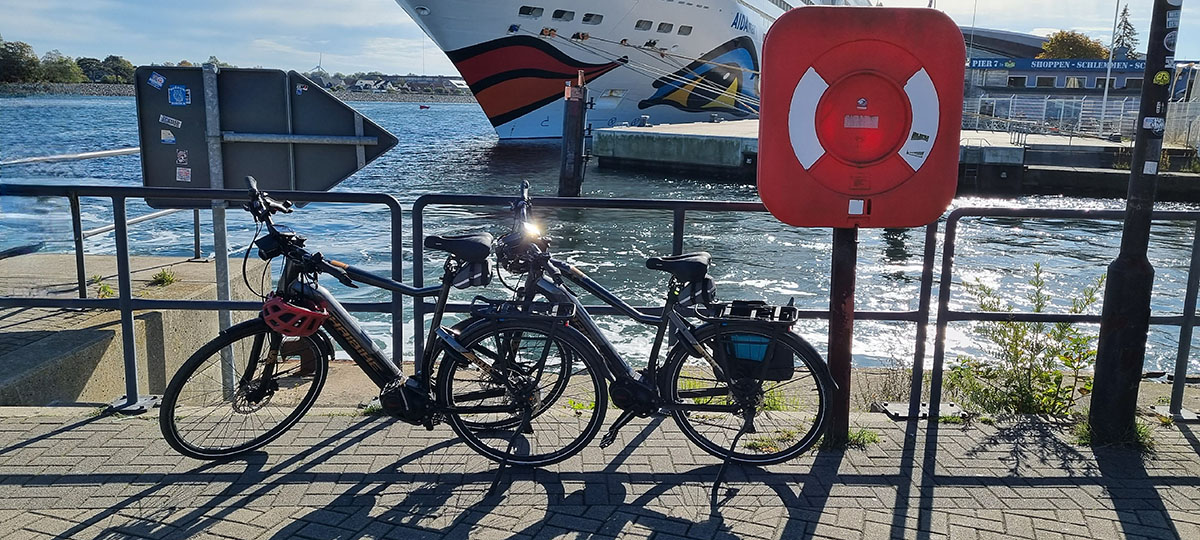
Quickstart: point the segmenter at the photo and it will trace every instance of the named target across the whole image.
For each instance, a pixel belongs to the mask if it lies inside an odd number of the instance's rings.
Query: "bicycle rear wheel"
[[[811,345],[789,331],[778,333],[768,325],[748,323],[709,323],[692,332],[700,343],[717,361],[720,371],[707,361],[689,354],[691,348],[681,339],[670,352],[665,366],[664,395],[679,407],[672,411],[677,424],[686,436],[705,451],[719,458],[729,457],[732,461],[757,465],[775,464],[791,459],[813,445],[823,432],[832,383],[827,367]],[[735,345],[748,340],[757,343],[771,343],[773,361],[791,361],[795,369],[787,380],[762,380],[751,374],[760,372],[728,368],[729,353]],[[734,438],[746,425],[746,414],[752,409],[751,430],[747,430],[733,447]],[[714,412],[712,405],[730,405],[728,410]]]
[[[167,442],[182,455],[198,459],[225,459],[255,450],[274,440],[295,424],[312,405],[326,380],[331,348],[326,338],[319,332],[308,337],[288,338],[271,331],[261,319],[254,319],[234,326],[202,347],[187,360],[173,378],[165,391],[161,405],[160,428]]]
[[[489,322],[467,328],[457,339],[487,367],[454,354],[443,354],[437,379],[437,395],[452,428],[469,447],[488,458],[521,466],[545,466],[569,458],[589,443],[600,430],[607,407],[605,381],[598,367],[601,361],[589,342],[577,330],[561,325],[528,321]]]

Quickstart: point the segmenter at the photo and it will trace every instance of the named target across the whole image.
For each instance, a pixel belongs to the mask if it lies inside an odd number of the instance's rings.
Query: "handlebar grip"
[[[244,180],[247,185],[248,189],[252,192],[257,193],[259,190],[256,181],[253,176],[246,176]]]

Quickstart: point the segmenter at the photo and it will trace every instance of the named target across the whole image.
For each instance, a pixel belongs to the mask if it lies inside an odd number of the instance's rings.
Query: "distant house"
[[[351,88],[364,92],[383,92],[387,90],[387,83],[385,80],[365,79],[357,79]]]
[[[332,89],[343,84],[341,80],[326,74],[313,74],[310,78],[311,80],[326,89]]]

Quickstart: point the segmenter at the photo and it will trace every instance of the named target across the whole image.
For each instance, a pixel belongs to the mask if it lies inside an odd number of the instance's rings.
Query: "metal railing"
[[[133,344],[133,311],[150,309],[237,310],[259,310],[260,302],[197,300],[152,300],[132,297],[130,290],[128,232],[124,201],[129,198],[239,200],[246,195],[240,190],[192,190],[145,188],[0,185],[0,196],[51,197],[109,197],[113,204],[119,278],[118,299],[0,298],[0,308],[17,307],[116,309],[121,312],[127,395],[123,398],[130,403],[137,402],[137,375]],[[948,214],[943,247],[930,390],[930,415],[938,414],[944,367],[946,326],[951,322],[980,321],[1099,323],[1098,315],[1051,313],[962,311],[949,308],[953,288],[955,247],[961,219],[970,218],[1072,219],[1122,221],[1123,211],[979,208],[961,208]],[[763,213],[767,211],[761,203],[714,201],[575,198],[535,198],[534,205],[551,208],[625,209],[669,214],[672,221],[672,254],[682,253],[688,212],[722,212]],[[918,309],[906,311],[856,311],[856,320],[906,322],[915,324],[910,415],[915,416],[922,401],[927,327],[930,321],[938,223],[926,227]],[[1181,410],[1182,389],[1185,381],[1200,273],[1200,234],[1193,241],[1183,314],[1151,316],[1150,324],[1181,327],[1171,406],[1173,415]],[[391,213],[392,276],[399,279],[403,274],[401,206],[396,199],[386,194],[366,193],[281,192],[274,195],[296,201],[387,205]],[[414,202],[412,232],[414,253],[413,286],[424,286],[423,246],[425,209],[436,205],[506,208],[513,199],[501,196],[425,195]],[[346,303],[349,310],[392,314],[393,348],[397,357],[403,356],[403,296],[394,293],[390,302]],[[414,355],[422,354],[425,317],[434,305],[420,301],[413,302]],[[1155,221],[1192,221],[1200,233],[1200,212],[1154,212]],[[802,310],[799,316],[806,319],[829,319],[827,310]],[[617,313],[607,306],[588,306],[597,315]],[[454,303],[448,309],[458,312],[468,311],[470,304]],[[662,306],[639,306],[639,310],[655,314]]]
[[[953,264],[958,231],[961,220],[968,217],[983,218],[995,217],[1037,219],[1070,219],[1124,221],[1125,211],[1107,210],[989,208],[967,208],[955,209],[947,216],[942,259],[938,300],[937,327],[934,345],[930,401],[930,416],[937,416],[940,402],[945,353],[945,340],[947,324],[958,321],[991,322],[1100,323],[1100,315],[1054,313],[961,311],[949,308],[953,285]],[[1200,212],[1153,212],[1152,218],[1157,221],[1190,221],[1195,223],[1183,311],[1181,315],[1150,316],[1150,325],[1181,326],[1169,414],[1178,417],[1182,409],[1182,400],[1193,329],[1196,323],[1195,314],[1198,283],[1200,279]]]
[[[78,299],[25,297],[17,298],[0,298],[0,308],[61,308],[118,310],[121,314],[122,352],[124,362],[126,393],[121,399],[124,403],[116,408],[138,408],[143,401],[139,393],[135,344],[133,311],[142,310],[226,310],[259,311],[262,306],[260,301],[180,300],[136,298],[132,296],[128,226],[131,220],[126,217],[126,200],[131,198],[165,200],[212,200],[217,206],[226,201],[240,201],[246,198],[246,191],[94,186],[65,186],[0,184],[0,197],[63,197],[71,200],[72,222],[79,223],[79,197],[109,198],[112,203],[118,277],[117,298],[89,299],[82,296]],[[392,275],[397,278],[402,275],[402,208],[395,198],[385,194],[367,193],[280,191],[275,196],[298,202],[377,204],[388,206],[391,216]],[[393,348],[402,352],[403,334],[403,296],[393,292],[391,302],[362,302],[344,304],[350,311],[391,313],[393,319]],[[84,262],[81,234],[76,233],[76,272],[82,277]],[[216,257],[229,257],[228,253],[218,253]]]
[[[767,213],[763,203],[720,201],[584,198],[533,198],[534,207],[641,210],[649,212],[669,213],[672,221],[672,254],[682,254],[687,212],[704,212]],[[920,405],[920,385],[929,315],[937,232],[938,225],[934,223],[926,227],[925,242],[919,304],[918,309],[906,311],[855,311],[855,320],[905,322],[916,323],[914,360],[913,364],[916,398],[910,401],[910,414],[915,416]],[[513,198],[500,196],[440,195],[424,195],[414,202],[412,214],[412,228],[414,251],[414,286],[422,286],[423,253],[422,248],[425,208],[435,205],[450,205],[461,207],[508,208]],[[415,302],[414,308],[413,328],[415,355],[419,357],[423,347],[421,337],[425,335],[424,316],[434,305],[427,302]],[[799,310],[798,317],[806,319],[830,319],[828,310]],[[591,305],[586,307],[591,314],[608,316],[621,313],[608,305]],[[650,314],[660,314],[662,305],[654,306],[634,306],[637,310]],[[446,308],[451,311],[460,312],[469,310],[471,304],[453,303]]]

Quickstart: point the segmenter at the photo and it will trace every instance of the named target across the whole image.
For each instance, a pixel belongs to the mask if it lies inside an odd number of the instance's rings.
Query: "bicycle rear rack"
[[[799,310],[793,306],[772,306],[763,301],[733,301],[729,303],[714,303],[703,307],[697,306],[693,310],[697,318],[711,322],[724,321],[732,322],[739,321],[753,321],[763,323],[794,324],[799,318]]]
[[[536,319],[541,320],[566,321],[576,317],[576,305],[569,302],[552,303],[548,302],[534,302],[529,304],[519,301],[490,299],[478,296],[474,298],[473,304],[481,303],[484,305],[474,305],[471,310],[472,315],[489,319],[508,320]]]

